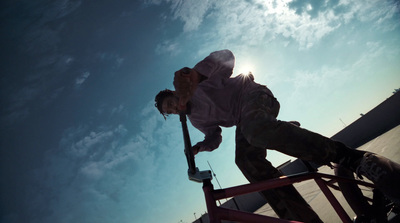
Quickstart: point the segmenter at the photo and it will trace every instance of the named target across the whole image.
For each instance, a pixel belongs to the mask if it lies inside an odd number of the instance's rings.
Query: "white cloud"
[[[92,211],[85,208],[95,206],[99,210],[109,213],[120,213],[122,207],[128,206],[135,209],[150,209],[154,202],[158,202],[159,196],[154,195],[165,189],[163,185],[180,177],[180,174],[170,174],[179,170],[185,170],[183,151],[181,143],[177,138],[182,139],[177,119],[165,121],[158,113],[150,101],[140,114],[137,125],[142,127],[138,133],[132,134],[121,124],[113,128],[104,126],[97,128],[100,130],[92,130],[87,126],[77,126],[66,130],[60,142],[60,150],[52,150],[47,154],[44,168],[34,171],[38,173],[32,178],[35,182],[40,182],[41,188],[32,187],[33,200],[41,199],[41,208],[48,210],[53,210],[51,215],[42,222],[50,222],[59,215],[71,220],[78,218],[83,209],[88,213]],[[171,158],[178,155],[182,156],[182,163],[172,163]],[[46,194],[40,192],[42,186],[47,187]],[[104,216],[103,220],[97,222],[107,221],[110,216]],[[139,200],[154,200],[150,202],[135,202]],[[152,185],[152,188],[144,188],[143,185]],[[77,200],[83,201],[79,204],[73,204]],[[89,214],[85,216],[99,216]],[[138,220],[144,216],[137,216]],[[63,212],[68,209],[68,213]]]
[[[168,149],[162,149],[167,145],[162,145],[158,142],[163,139],[167,140],[167,136],[171,136],[170,129],[166,127],[166,123],[158,113],[154,107],[153,102],[149,102],[140,114],[141,117],[136,125],[140,128],[140,132],[134,135],[128,135],[128,131],[123,125],[119,125],[114,128],[106,127],[100,127],[98,131],[94,130],[89,131],[88,126],[78,126],[66,130],[60,144],[60,148],[68,154],[72,162],[77,162],[74,164],[81,174],[89,179],[98,180],[109,177],[119,166],[131,166],[138,168],[149,176],[154,175],[154,171],[159,170],[160,166],[154,163],[156,158],[155,151],[161,151],[168,152]],[[139,170],[133,169],[132,175]],[[160,122],[164,127],[160,128]],[[136,173],[143,177],[142,173]],[[173,145],[177,142],[173,140]],[[152,180],[151,178],[146,180]]]
[[[97,54],[97,56],[100,60],[105,61],[110,61],[112,64],[114,69],[118,69],[122,65],[125,60],[126,59],[117,54],[113,53],[102,52],[102,53]]]
[[[119,57],[117,58],[116,59],[116,67],[118,68],[122,65],[125,60],[124,58]]]
[[[59,27],[51,29],[47,24],[65,14],[60,12],[63,15],[48,13],[49,11],[53,11],[51,7],[46,5],[45,7],[48,11],[42,8],[38,11],[32,10],[25,18],[32,18],[36,14],[40,14],[37,20],[29,21],[30,24],[24,32],[13,34],[22,40],[18,46],[20,52],[30,57],[32,65],[18,63],[17,64],[25,69],[22,73],[24,73],[23,80],[21,87],[6,89],[7,91],[9,105],[7,107],[10,117],[7,122],[12,123],[16,121],[22,121],[29,116],[29,112],[25,112],[32,110],[32,105],[47,106],[56,99],[66,86],[60,86],[66,72],[69,68],[74,58],[68,55],[60,54],[57,49],[60,41],[59,32]],[[82,84],[88,75],[83,73],[82,76],[76,79],[74,84],[78,85]],[[14,114],[25,114],[20,116],[19,120],[13,120]],[[31,103],[39,98],[39,102]],[[21,24],[25,23],[22,19]],[[29,7],[28,3],[25,7]]]
[[[237,41],[251,45],[269,42],[279,36],[282,36],[299,44],[300,49],[307,49],[314,46],[324,37],[335,31],[341,26],[348,23],[353,20],[366,21],[376,21],[376,24],[380,24],[394,17],[399,10],[397,6],[390,1],[383,1],[371,0],[366,2],[342,1],[335,5],[333,3],[327,4],[327,2],[319,3],[314,7],[312,2],[296,2],[296,4],[304,4],[305,9],[298,14],[295,9],[290,8],[291,0],[263,1],[245,1],[241,0],[217,1],[211,4],[209,1],[189,1],[175,0],[177,1],[166,0],[171,6],[173,19],[178,19],[184,21],[183,31],[200,31],[202,35],[208,35],[207,45],[216,41],[224,45],[233,41]],[[167,42],[158,47],[158,51],[171,52],[175,47],[170,43]],[[385,29],[391,29],[399,24],[389,23]],[[211,23],[204,24],[205,18],[210,19]],[[158,1],[153,4],[161,3]]]
[[[279,81],[284,82],[286,88],[292,89],[286,99],[285,106],[299,106],[303,109],[309,109],[320,103],[326,99],[344,101],[340,98],[344,96],[342,92],[352,92],[356,90],[342,90],[345,89],[356,89],[362,87],[359,83],[365,83],[364,79],[368,79],[377,74],[370,71],[375,69],[376,61],[389,54],[391,58],[398,54],[398,49],[389,49],[380,43],[378,42],[367,42],[357,57],[350,62],[339,67],[334,64],[332,65],[323,65],[314,70],[310,69],[297,69],[293,76],[288,76],[284,79],[280,77]],[[299,108],[292,110],[301,110]]]
[[[86,165],[81,168],[81,172],[87,176],[88,176],[93,179],[98,179],[102,177],[103,175],[103,171],[100,165],[102,164],[98,162],[90,162],[86,164]]]
[[[53,2],[55,10],[53,10],[53,13],[56,13],[56,17],[59,18],[63,17],[71,13],[77,9],[81,4],[81,1],[79,0],[58,0]]]
[[[120,106],[111,109],[111,115],[115,115],[120,113],[124,110],[124,106],[122,105],[118,105]]]
[[[211,1],[207,0],[197,1],[199,0],[172,0],[166,2],[171,2],[171,7],[173,14],[173,18],[182,20],[184,23],[183,31],[187,32],[195,30],[199,27],[203,20],[205,16],[207,11],[209,10],[212,5]]]
[[[277,1],[275,5],[270,2],[263,2],[257,5],[242,1],[236,1],[233,7],[228,7],[222,2],[216,6],[219,10],[214,13],[217,17],[218,36],[226,36],[233,40],[238,38],[242,42],[259,44],[266,41],[267,42],[275,38],[280,35],[286,38],[296,40],[302,49],[310,48],[323,37],[337,28],[340,23],[337,16],[331,11],[321,14],[317,18],[313,18],[305,13],[299,15],[289,8],[286,1]]]
[[[68,57],[65,59],[65,63],[68,64],[72,63],[74,60],[74,58],[72,57]]]
[[[90,75],[90,72],[86,71],[84,72],[83,72],[80,76],[75,79],[75,86],[78,87],[82,85]]]
[[[16,64],[24,69],[24,80],[22,89],[13,87],[9,89],[5,89],[7,95],[13,95],[8,98],[7,113],[3,119],[8,124],[17,121],[22,121],[29,116],[33,104],[37,105],[37,103],[30,103],[39,98],[42,103],[46,105],[53,101],[58,96],[61,77],[68,68],[68,64],[74,59],[69,56],[61,55],[59,45],[61,39],[59,33],[64,25],[50,25],[78,9],[81,3],[81,0],[57,0],[40,2],[32,1],[25,1],[20,4],[11,4],[6,8],[5,27],[7,27],[7,20],[13,28],[8,32],[12,39],[17,41],[17,46],[14,50],[21,55],[25,55],[30,59],[20,60],[20,57],[16,58]],[[22,15],[18,17],[18,24],[14,21],[13,17],[8,17],[8,13]],[[52,89],[55,93],[49,93]],[[22,69],[18,68],[12,72]],[[12,83],[17,85],[17,82]]]
[[[99,144],[104,143],[113,136],[114,133],[112,131],[109,131],[105,132],[97,132],[99,133],[94,132],[90,132],[88,136],[86,136],[82,139],[72,145],[71,150],[73,154],[79,157],[86,156],[89,150],[93,148]]]
[[[177,55],[181,50],[179,48],[179,44],[176,42],[169,40],[167,40],[163,42],[159,44],[158,44],[155,50],[156,53],[160,55],[163,54]]]

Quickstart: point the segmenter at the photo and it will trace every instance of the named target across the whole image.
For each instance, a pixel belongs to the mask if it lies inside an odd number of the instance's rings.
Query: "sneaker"
[[[368,152],[366,152],[363,157],[359,165],[356,170],[356,174],[359,176],[364,176],[373,182],[376,186],[379,189],[389,197],[397,202],[400,201],[400,165],[386,158],[376,154]]]
[[[301,126],[300,122],[296,121],[290,121],[288,122],[299,127]]]

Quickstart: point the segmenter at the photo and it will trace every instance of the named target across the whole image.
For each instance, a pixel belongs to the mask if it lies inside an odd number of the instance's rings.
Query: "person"
[[[283,121],[277,119],[280,107],[279,103],[268,87],[255,82],[252,74],[232,77],[235,60],[233,53],[229,50],[219,50],[212,53],[192,68],[185,67],[175,72],[174,81],[175,92],[167,89],[159,92],[155,99],[155,105],[165,118],[170,114],[186,113],[192,125],[205,134],[204,140],[191,147],[194,154],[217,149],[222,140],[221,133],[221,127],[229,127],[236,126],[236,140],[235,163],[250,183],[278,177],[282,175],[266,158],[267,149],[275,150],[291,156],[316,163],[328,165],[336,163],[349,169],[354,172],[371,180],[380,190],[393,199],[400,199],[400,165],[386,158],[373,153],[351,149],[342,143],[300,127],[297,123]],[[262,192],[263,195],[280,218],[310,222],[322,222],[309,205],[301,197],[292,185]]]

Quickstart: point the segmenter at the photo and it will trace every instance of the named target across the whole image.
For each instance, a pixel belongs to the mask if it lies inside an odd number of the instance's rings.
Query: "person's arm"
[[[232,52],[228,50],[222,50],[220,51],[216,51],[212,53],[204,59],[195,65],[196,66],[192,69],[186,67],[179,70],[175,73],[174,80],[173,84],[174,84],[176,94],[179,98],[180,110],[185,112],[187,102],[188,102],[196,89],[198,84],[202,81],[206,79],[213,78],[229,78],[232,74],[233,69],[235,60],[234,56]]]
[[[179,99],[179,110],[184,111],[186,110],[186,105],[187,103],[190,99],[196,89],[198,84],[205,79],[206,79],[206,77],[198,73],[196,70],[185,67],[175,72],[174,80],[173,84],[175,88],[175,94]]]
[[[204,140],[197,143],[192,149],[195,155],[199,152],[205,151],[209,151],[210,152],[218,148],[220,144],[222,141],[222,137],[221,133],[222,131],[220,127],[216,126],[217,127],[202,128],[198,128],[199,130],[205,134]]]
[[[220,77],[229,78],[232,74],[234,66],[235,60],[235,58],[233,54],[230,50],[222,50],[220,51],[216,51],[212,53],[204,59],[198,63],[197,63],[193,69],[195,70],[202,75],[206,76],[207,78],[211,78],[217,75]]]

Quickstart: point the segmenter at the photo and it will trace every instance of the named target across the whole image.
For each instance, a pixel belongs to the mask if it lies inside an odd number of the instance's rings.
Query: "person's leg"
[[[373,182],[378,188],[395,202],[400,205],[400,164],[394,162],[384,157],[377,154],[366,152],[361,160],[357,166],[355,171],[358,176],[364,176]]]
[[[244,95],[242,104],[240,124],[242,133],[248,142],[255,147],[262,148],[273,149],[304,160],[312,161],[327,164],[334,159],[336,159],[337,151],[334,147],[336,143],[331,140],[316,133],[309,131],[291,123],[277,120],[276,118],[279,112],[280,106],[279,102],[275,99],[266,87],[260,87],[249,94]]]
[[[257,148],[249,144],[240,131],[240,126],[238,126],[236,130],[236,156],[235,161],[237,165],[249,182],[253,183],[282,176],[282,175],[270,162],[266,160],[266,149]],[[322,222],[318,216],[307,203],[294,187],[293,185],[260,192],[264,197],[278,216],[284,219],[301,221],[306,222]]]
[[[393,187],[391,181],[396,183],[396,185],[400,185],[400,165],[391,161],[387,158],[366,152],[351,149],[342,143],[330,139],[321,135],[299,127],[290,123],[278,120],[271,114],[280,111],[276,109],[278,103],[276,99],[262,91],[256,91],[244,97],[241,113],[241,129],[244,136],[250,144],[258,148],[264,148],[273,149],[281,152],[301,159],[329,165],[332,162],[337,163],[354,171],[359,169],[359,173],[365,176],[378,186],[383,192],[393,198],[400,199],[398,187]],[[376,176],[375,172],[379,172],[378,177],[373,177]]]

